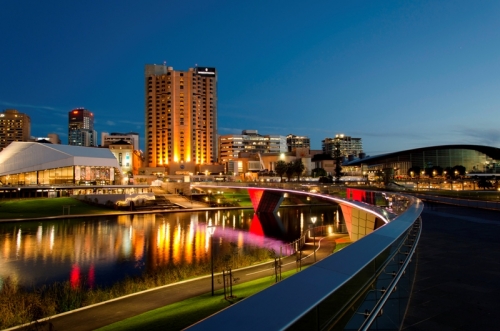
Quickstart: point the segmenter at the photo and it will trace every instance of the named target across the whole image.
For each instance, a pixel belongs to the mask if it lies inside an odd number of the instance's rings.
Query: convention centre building
[[[110,195],[115,195],[117,201],[126,197],[146,194],[151,195],[149,185],[124,185],[124,176],[116,158],[108,148],[85,147],[35,142],[13,142],[0,152],[0,197],[10,198],[31,197],[81,196],[90,194],[107,195],[106,199],[111,200]]]
[[[343,164],[343,171],[353,173],[364,174],[375,171],[387,169],[394,169],[394,175],[399,176],[407,176],[411,168],[416,168],[425,169],[435,167],[448,168],[452,168],[456,166],[463,166],[468,174],[495,174],[500,173],[500,149],[495,147],[476,145],[445,145],[419,148],[378,155],[350,161]]]

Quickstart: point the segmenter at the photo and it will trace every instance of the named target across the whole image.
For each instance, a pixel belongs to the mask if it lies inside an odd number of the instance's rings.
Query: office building
[[[225,164],[229,161],[238,158],[239,153],[244,152],[259,154],[270,153],[280,153],[287,152],[286,136],[274,135],[260,135],[257,130],[243,130],[241,135],[232,134],[228,135],[221,135],[219,138],[219,159],[221,163]]]
[[[290,134],[286,136],[286,140],[288,151],[288,152],[292,152],[293,151],[297,148],[305,148],[310,149],[310,141],[309,137],[305,136],[298,136],[296,135]]]
[[[328,154],[332,156],[335,149],[335,145],[337,144],[340,146],[341,154],[344,158],[349,158],[351,159],[359,157],[359,155],[363,153],[362,144],[362,138],[353,138],[349,136],[342,134],[338,134],[333,138],[326,138],[322,142],[322,148],[324,154]]]
[[[125,141],[129,143],[133,146],[134,150],[140,150],[139,145],[139,134],[135,132],[123,133],[112,133],[102,132],[101,135],[101,146],[104,147],[108,147],[112,144],[121,141]]]
[[[199,67],[191,68],[186,71],[178,71],[164,65],[145,65],[145,161],[145,167],[162,167],[168,170],[169,174],[193,173],[200,165],[217,163],[217,74],[215,68]]]
[[[97,146],[97,133],[94,129],[94,116],[92,112],[83,108],[78,108],[73,110],[68,113],[68,144],[71,145],[78,146],[93,147]]]
[[[11,143],[15,141],[22,141],[26,142],[30,140],[30,128],[31,130],[30,118],[28,115],[21,113],[14,109],[8,109],[0,113],[0,151],[7,147]]]

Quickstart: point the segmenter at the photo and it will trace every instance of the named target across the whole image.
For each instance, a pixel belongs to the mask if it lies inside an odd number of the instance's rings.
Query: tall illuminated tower
[[[168,167],[172,174],[175,170],[194,171],[196,165],[216,163],[217,150],[217,76],[215,68],[201,67],[191,68],[187,71],[178,71],[164,65],[145,65],[145,150],[146,167]]]
[[[93,113],[86,109],[82,108],[78,108],[73,110],[68,113],[68,144],[78,146],[85,146],[90,147],[97,146],[97,134],[94,128],[94,117]]]

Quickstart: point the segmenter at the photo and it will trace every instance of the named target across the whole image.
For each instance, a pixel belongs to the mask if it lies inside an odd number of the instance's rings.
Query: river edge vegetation
[[[235,298],[231,301],[223,300],[223,290],[217,290],[212,298],[210,293],[188,299],[150,311],[109,325],[99,329],[99,331],[130,330],[181,330],[231,305],[263,290],[275,284],[275,276],[273,275],[233,286],[233,295]],[[296,269],[281,273],[282,280],[297,273]],[[301,269],[308,268],[306,266]]]
[[[22,219],[39,218],[63,215],[63,209],[68,206],[72,215],[80,214],[85,215],[96,215],[112,213],[116,213],[118,211],[99,205],[91,205],[73,198],[67,197],[62,197],[58,198],[34,198],[12,199],[6,199],[0,200],[0,219]]]
[[[31,322],[43,318],[126,295],[169,284],[193,278],[210,274],[211,268],[209,262],[195,265],[187,264],[163,267],[136,277],[129,277],[108,287],[100,287],[90,288],[87,282],[83,281],[76,286],[68,281],[42,286],[32,289],[21,286],[13,279],[7,278],[0,283],[0,329],[6,328]],[[253,250],[252,254],[238,256],[238,268],[268,261],[273,253],[264,248]],[[214,261],[215,270],[220,270],[232,262],[231,256],[224,256]]]

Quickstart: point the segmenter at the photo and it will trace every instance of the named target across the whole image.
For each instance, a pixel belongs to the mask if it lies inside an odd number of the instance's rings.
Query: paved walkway
[[[177,283],[123,297],[88,307],[55,316],[37,326],[36,330],[65,330],[80,331],[93,330],[160,307],[204,294],[211,291],[211,275]],[[270,262],[256,266],[233,271],[234,277],[239,278],[239,283],[273,275],[275,274]],[[336,240],[345,241],[345,235],[333,235],[325,238],[316,237],[316,256],[317,260],[323,259],[332,253],[335,247]],[[313,242],[306,243],[303,251],[302,266],[314,263]],[[284,258],[282,272],[295,269],[297,265],[295,256]],[[222,286],[215,281],[215,289],[218,290]]]
[[[427,331],[468,330],[500,330],[500,212],[494,211],[430,203],[426,203],[422,216],[423,222],[422,234],[417,251],[417,261],[416,278],[403,328],[404,331],[423,330]]]

